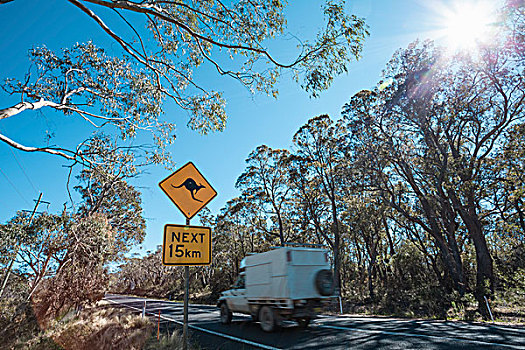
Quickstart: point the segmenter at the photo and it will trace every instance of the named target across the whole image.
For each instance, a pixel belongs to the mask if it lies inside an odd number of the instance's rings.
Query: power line
[[[39,193],[34,184],[31,180],[29,176],[27,174],[24,168],[16,155],[13,150],[12,147],[9,147],[10,151],[13,156],[19,167],[22,171],[28,181],[32,187],[35,192],[35,193]]]
[[[9,178],[5,172],[0,168],[0,171],[4,176],[7,180],[8,182],[13,188],[29,207],[31,206],[30,202],[25,198],[14,184]]]

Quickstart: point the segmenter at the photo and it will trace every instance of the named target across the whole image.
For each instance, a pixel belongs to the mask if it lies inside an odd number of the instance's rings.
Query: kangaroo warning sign
[[[187,219],[191,219],[215,197],[217,193],[198,170],[192,162],[189,162],[159,183],[160,187],[185,216]]]
[[[163,253],[163,265],[207,265],[211,264],[211,229],[207,227],[182,225],[170,224],[166,224],[164,228]]]

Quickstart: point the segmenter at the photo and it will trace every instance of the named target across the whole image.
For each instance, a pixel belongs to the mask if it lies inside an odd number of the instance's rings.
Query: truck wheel
[[[325,269],[317,272],[315,279],[315,284],[318,291],[320,295],[324,296],[328,296],[333,294],[334,290],[334,281],[333,276],[331,271],[327,269]]]
[[[274,313],[274,312],[271,307],[267,306],[262,306],[259,312],[259,317],[260,325],[263,331],[268,332],[273,332],[276,328],[276,319]]]
[[[220,307],[220,322],[223,324],[230,324],[232,319],[232,313],[225,302],[223,302]]]
[[[300,328],[304,328],[308,327],[309,324],[311,319],[308,317],[306,318],[297,319],[297,321],[299,325]]]

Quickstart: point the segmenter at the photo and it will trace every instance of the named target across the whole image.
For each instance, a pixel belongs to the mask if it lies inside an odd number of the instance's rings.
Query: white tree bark
[[[76,159],[74,152],[65,150],[72,153],[72,155],[64,153],[63,151],[52,148],[43,147],[43,148],[25,146],[13,140],[2,134],[0,134],[0,140],[6,143],[10,146],[19,150],[30,152],[43,152],[61,156],[67,159],[72,160]]]
[[[8,118],[23,112],[24,111],[29,109],[34,110],[40,109],[40,108],[49,106],[55,108],[60,108],[60,105],[56,103],[42,99],[37,102],[21,102],[13,106],[2,109],[0,109],[0,120]]]

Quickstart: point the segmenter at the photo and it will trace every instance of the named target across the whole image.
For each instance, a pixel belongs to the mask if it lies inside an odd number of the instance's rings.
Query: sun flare
[[[471,50],[479,45],[490,41],[496,14],[494,6],[487,2],[457,2],[454,7],[449,10],[445,15],[444,28],[447,45],[451,50]]]

